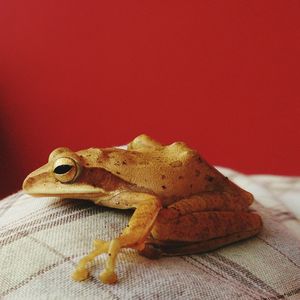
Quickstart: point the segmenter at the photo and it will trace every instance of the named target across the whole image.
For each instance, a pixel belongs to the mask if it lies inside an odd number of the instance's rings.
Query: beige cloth
[[[300,299],[300,260],[299,219],[299,178],[264,176],[246,176],[230,170],[222,168],[222,172],[253,193],[261,204],[257,203],[253,206],[263,217],[264,229],[258,237],[243,241],[206,254],[177,257],[162,258],[158,260],[150,260],[140,256],[134,250],[123,250],[119,256],[117,271],[120,281],[114,285],[104,285],[96,279],[102,269],[105,256],[100,256],[97,260],[97,264],[92,267],[92,277],[84,282],[72,282],[70,275],[79,259],[88,252],[94,239],[111,239],[117,235],[129,219],[131,212],[110,209],[97,206],[90,202],[81,200],[62,200],[55,198],[33,198],[20,192],[0,201],[0,295],[1,299]]]

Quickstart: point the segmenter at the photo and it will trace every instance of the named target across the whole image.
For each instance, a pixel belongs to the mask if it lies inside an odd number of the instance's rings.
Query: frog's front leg
[[[111,284],[117,281],[117,277],[114,270],[117,256],[121,248],[131,248],[139,250],[143,249],[144,243],[150,232],[161,208],[161,203],[159,199],[153,195],[136,193],[138,194],[130,193],[130,200],[126,197],[120,197],[116,200],[121,206],[129,208],[129,207],[135,207],[136,209],[127,226],[122,232],[119,237],[108,242],[99,240],[94,241],[94,245],[95,249],[88,254],[88,255],[81,259],[75,271],[72,276],[73,279],[77,281],[83,280],[88,277],[87,264],[92,261],[97,256],[103,253],[108,253],[108,257],[106,263],[105,268],[99,277],[102,282]],[[128,204],[130,201],[130,206]]]
[[[210,193],[209,196],[214,197],[215,201],[210,201],[208,195],[197,196],[187,199],[182,200],[161,210],[151,233],[151,237],[146,241],[145,248],[139,253],[150,258],[157,258],[163,255],[185,255],[206,252],[255,235],[261,230],[262,226],[261,216],[249,211],[246,207],[236,205],[235,201],[227,203],[222,201],[223,195],[218,193]]]

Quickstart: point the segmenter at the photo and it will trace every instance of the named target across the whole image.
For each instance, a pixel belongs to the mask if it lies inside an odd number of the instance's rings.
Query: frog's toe
[[[89,272],[85,269],[78,269],[80,268],[76,269],[72,275],[72,279],[75,281],[82,281],[88,278],[89,276]]]
[[[108,284],[112,284],[116,283],[118,279],[117,280],[117,276],[116,273],[113,271],[109,271],[105,270],[100,273],[99,278],[103,283]]]
[[[103,240],[95,240],[93,241],[93,245],[95,248],[99,248],[105,246],[105,245],[107,242]]]
[[[108,243],[104,241],[99,240],[95,240],[94,243],[94,247],[95,249],[81,259],[78,264],[76,268],[74,273],[72,275],[73,280],[77,281],[81,281],[87,279],[89,275],[87,268],[88,268],[88,264],[92,262],[95,258],[96,257],[101,254],[107,252],[108,248]]]

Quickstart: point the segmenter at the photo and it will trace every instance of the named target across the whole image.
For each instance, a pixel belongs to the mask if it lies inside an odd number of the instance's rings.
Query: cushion
[[[264,229],[257,237],[242,241],[205,254],[176,257],[168,257],[152,260],[139,256],[135,250],[125,249],[119,254],[117,265],[118,283],[111,285],[102,284],[97,277],[102,270],[106,255],[99,256],[91,268],[91,277],[83,282],[72,282],[71,275],[79,259],[90,251],[93,239],[111,239],[119,234],[130,218],[132,211],[124,211],[97,206],[90,201],[74,199],[44,198],[34,198],[19,192],[0,201],[0,296],[7,299],[163,299],[300,299],[300,258],[299,221],[293,211],[287,209],[288,205],[280,202],[274,183],[269,190],[268,181],[278,182],[277,187],[286,183],[285,191],[287,187],[287,178],[245,176],[234,171],[222,168],[221,171],[235,182],[253,192],[257,200],[252,207],[263,217]],[[294,178],[290,180],[298,182],[294,187],[297,191],[300,181]]]

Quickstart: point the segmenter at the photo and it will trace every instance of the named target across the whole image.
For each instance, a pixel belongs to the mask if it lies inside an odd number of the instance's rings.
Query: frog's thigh
[[[248,212],[218,211],[213,211],[195,212],[188,214],[175,216],[174,211],[167,208],[161,211],[153,228],[151,233],[151,237],[147,240],[145,248],[139,253],[145,256],[155,258],[164,255],[180,255],[198,253],[209,251],[240,240],[248,238],[257,234],[260,230],[262,226],[262,222],[260,216],[256,214]]]

